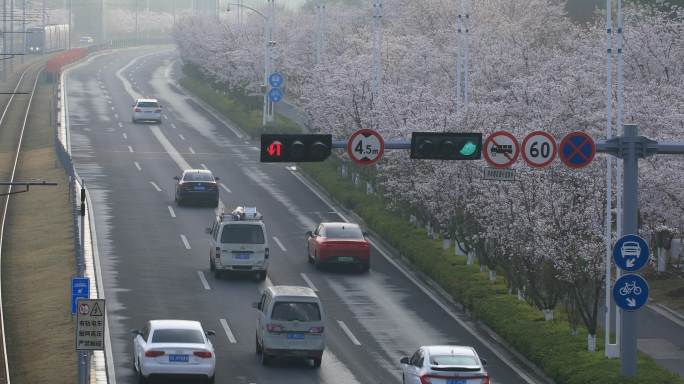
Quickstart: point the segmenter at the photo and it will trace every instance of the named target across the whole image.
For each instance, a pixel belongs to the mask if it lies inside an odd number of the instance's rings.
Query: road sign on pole
[[[511,166],[518,158],[520,151],[520,147],[518,142],[514,136],[510,133],[505,131],[499,131],[490,135],[485,141],[483,146],[484,152],[483,154],[486,161],[492,166],[496,168],[506,168]]]
[[[271,87],[276,88],[281,88],[284,82],[284,77],[278,72],[274,72],[269,76],[268,81]]]
[[[71,286],[71,311],[72,315],[76,314],[77,306],[77,300],[81,298],[89,298],[89,277],[72,277]]]
[[[370,165],[379,161],[382,157],[384,153],[384,141],[381,135],[376,131],[369,129],[360,129],[352,134],[348,141],[347,150],[349,157],[356,163],[362,165]]]
[[[104,350],[105,319],[105,299],[78,299],[77,305],[76,350]]]
[[[628,272],[635,272],[642,268],[648,261],[650,253],[648,243],[642,238],[636,235],[630,234],[622,237],[616,242],[613,248],[613,258],[617,267]]]
[[[530,166],[536,168],[541,168],[545,167],[553,162],[557,155],[557,145],[553,136],[547,132],[541,131],[534,131],[527,135],[523,141],[522,146],[522,156],[525,162]]]
[[[626,274],[615,281],[613,288],[613,296],[616,304],[625,311],[636,311],[646,304],[649,296],[649,288],[647,282],[640,275],[634,274]]]
[[[576,131],[568,134],[562,139],[559,145],[560,158],[566,166],[577,169],[585,167],[591,163],[596,153],[596,147],[593,139],[586,133],[580,131]]]
[[[283,93],[281,89],[279,88],[271,88],[271,89],[268,94],[269,100],[270,100],[275,103],[281,101],[283,97]]]

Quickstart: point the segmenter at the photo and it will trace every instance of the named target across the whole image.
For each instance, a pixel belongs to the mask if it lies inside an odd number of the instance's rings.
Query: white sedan
[[[485,369],[486,361],[480,358],[472,347],[466,346],[458,346],[442,345],[440,346],[424,346],[420,348],[410,357],[403,357],[400,361],[402,365],[402,384],[490,384],[490,377]]]
[[[161,124],[162,114],[162,107],[159,103],[157,99],[137,99],[134,105],[132,105],[133,111],[132,118],[132,122],[136,123],[140,121],[154,121]]]
[[[216,334],[210,330],[204,331],[199,321],[175,320],[152,320],[147,322],[143,330],[133,330],[134,338],[133,344],[134,358],[134,365],[139,383],[144,383],[152,376],[193,376],[205,379],[210,383],[214,383],[215,371],[215,357],[214,348],[207,336]]]

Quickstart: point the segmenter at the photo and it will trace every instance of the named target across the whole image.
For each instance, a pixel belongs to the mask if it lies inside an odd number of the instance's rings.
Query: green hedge
[[[586,352],[587,332],[581,332],[576,336],[571,336],[568,323],[564,320],[544,321],[541,312],[513,296],[507,294],[507,288],[501,278],[495,283],[490,282],[485,274],[479,272],[479,265],[467,266],[465,259],[442,249],[440,241],[429,239],[425,231],[416,228],[406,220],[386,209],[385,200],[375,195],[368,195],[359,189],[349,180],[338,176],[339,161],[332,157],[321,163],[305,163],[298,165],[336,200],[347,208],[353,210],[379,235],[406,257],[421,271],[432,278],[476,317],[480,319],[517,350],[542,369],[559,384],[684,384],[684,380],[660,367],[647,357],[639,355],[637,377],[628,380],[619,375],[619,359],[606,359],[602,353],[603,342],[600,334],[597,340],[598,353]],[[255,138],[260,132],[261,114],[259,110],[248,111],[234,98],[228,97],[214,91],[203,82],[185,77],[181,83],[220,111]],[[282,118],[278,120],[278,127],[288,127],[289,132],[302,131],[296,125]]]

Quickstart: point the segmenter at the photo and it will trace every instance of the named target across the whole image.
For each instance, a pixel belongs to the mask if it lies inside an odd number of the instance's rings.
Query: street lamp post
[[[268,93],[269,87],[268,78],[272,70],[272,61],[273,53],[276,43],[273,38],[275,11],[275,0],[268,0],[268,8],[266,14],[263,13],[253,8],[240,3],[232,3],[227,6],[235,6],[239,8],[245,8],[254,12],[262,18],[265,22],[264,43],[265,43],[264,50],[264,78],[262,86],[263,98],[262,125],[265,126],[267,122],[273,122],[275,109],[274,107],[274,103],[269,100]]]

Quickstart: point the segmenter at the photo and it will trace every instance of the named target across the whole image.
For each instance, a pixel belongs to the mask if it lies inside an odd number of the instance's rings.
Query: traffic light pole
[[[623,183],[623,191],[624,205],[622,223],[624,234],[638,234],[638,159],[658,154],[684,155],[684,143],[659,143],[639,135],[638,125],[624,125],[623,135],[596,144],[597,152],[608,154],[622,159],[624,172]],[[621,374],[627,377],[632,377],[636,375],[637,356],[637,320],[638,312],[622,310],[620,316],[621,327],[620,340]]]

